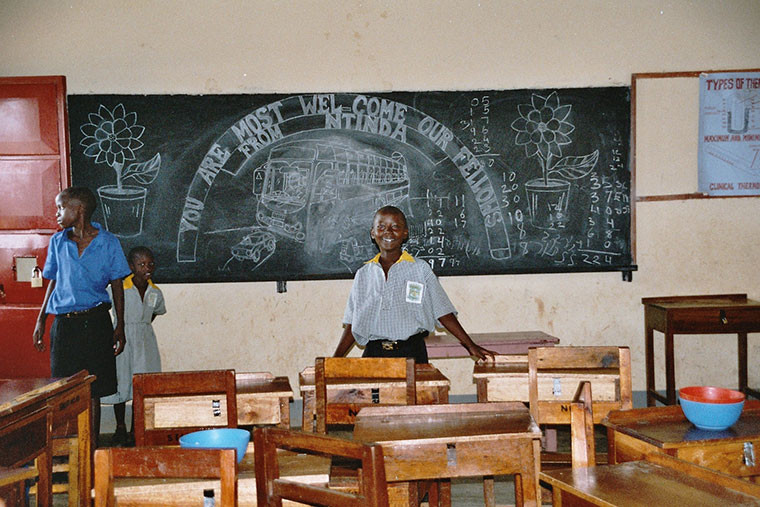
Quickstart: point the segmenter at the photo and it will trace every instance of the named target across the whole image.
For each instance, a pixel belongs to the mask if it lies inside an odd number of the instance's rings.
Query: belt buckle
[[[390,351],[395,350],[396,346],[396,342],[392,341],[382,341],[381,344],[383,350]]]

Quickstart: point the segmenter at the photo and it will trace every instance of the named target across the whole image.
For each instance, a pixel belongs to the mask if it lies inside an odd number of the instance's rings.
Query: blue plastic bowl
[[[217,428],[189,433],[180,437],[179,442],[181,447],[186,448],[227,449],[232,448],[236,449],[237,462],[240,463],[244,455],[251,436],[249,431],[243,429],[229,428]]]
[[[688,400],[679,396],[681,407],[686,418],[699,429],[714,431],[724,430],[734,425],[739,418],[743,409],[744,401],[733,403],[714,403]]]

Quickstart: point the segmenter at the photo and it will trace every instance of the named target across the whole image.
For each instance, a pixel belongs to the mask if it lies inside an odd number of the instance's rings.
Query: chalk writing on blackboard
[[[135,152],[143,146],[142,138],[145,128],[137,123],[137,114],[133,112],[127,113],[122,103],[110,110],[101,104],[96,112],[89,113],[89,122],[82,125],[80,130],[84,136],[79,144],[84,147],[84,156],[94,159],[95,164],[105,164],[111,167],[116,174],[117,184],[100,186],[97,190],[103,208],[104,224],[107,230],[121,237],[139,236],[142,232],[143,220],[147,193],[147,189],[142,186],[122,184],[131,179],[142,185],[147,185],[153,182],[157,176],[161,165],[160,152],[146,162],[134,162],[124,167],[128,161],[137,159]]]
[[[405,208],[411,214],[408,165],[403,153],[392,147],[401,143],[405,150],[422,151],[431,171],[445,159],[456,166],[475,197],[488,240],[488,253],[495,260],[508,259],[511,255],[505,224],[494,187],[477,157],[442,124],[433,118],[405,104],[388,99],[356,94],[315,94],[310,96],[295,96],[262,106],[234,123],[220,136],[203,157],[188,191],[178,229],[177,262],[195,262],[199,228],[209,189],[221,172],[234,175],[253,167],[251,197],[257,201],[254,227],[261,227],[274,235],[302,243],[306,254],[318,257],[336,253],[341,263],[350,267],[372,256],[372,245],[356,239],[366,237],[372,211],[387,204]],[[343,138],[337,133],[347,130],[371,134],[370,142],[363,142],[355,136]],[[258,243],[272,246],[271,237]],[[257,264],[267,260],[260,255]],[[230,268],[229,260],[221,269]],[[266,151],[266,160],[259,154]]]
[[[630,99],[627,87],[548,90],[495,90],[448,92],[334,93],[244,95],[77,95],[68,97],[72,140],[85,148],[72,151],[72,182],[98,188],[117,185],[127,179],[143,192],[144,212],[133,212],[131,225],[115,225],[109,203],[99,207],[94,218],[121,235],[125,250],[142,243],[150,245],[162,267],[159,281],[184,282],[348,278],[377,251],[368,234],[374,210],[388,203],[402,208],[409,218],[410,236],[404,248],[442,275],[583,271],[632,271],[629,149]]]

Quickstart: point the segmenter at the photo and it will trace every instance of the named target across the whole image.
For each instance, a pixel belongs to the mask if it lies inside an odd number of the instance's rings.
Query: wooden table
[[[529,379],[527,354],[497,355],[495,361],[478,361],[474,364],[473,375],[476,384],[478,402],[509,401],[529,402]],[[571,401],[580,382],[584,380],[591,381],[594,401],[617,401],[620,388],[620,375],[618,369],[603,369],[582,371],[575,370],[554,370],[538,373],[539,398]]]
[[[401,381],[396,381],[378,384],[376,379],[369,380],[365,383],[360,379],[350,384],[330,384],[327,389],[327,395],[329,399],[341,399],[347,403],[352,402],[370,403],[373,397],[379,401],[393,399],[405,400],[406,384]],[[416,369],[416,389],[417,403],[421,405],[448,403],[448,397],[450,382],[438,369],[429,364],[417,364]],[[300,392],[303,400],[303,411],[302,430],[312,432],[316,415],[316,400],[314,367],[307,367],[299,375]]]
[[[760,505],[760,499],[712,482],[686,474],[665,466],[644,461],[636,461],[615,465],[606,465],[587,468],[566,469],[541,472],[540,479],[552,486],[553,506],[571,505],[628,506],[632,507],[670,505],[677,506],[724,507],[730,505]]]
[[[381,443],[383,447],[387,482],[394,482],[474,476],[485,476],[515,474],[516,504],[537,505],[540,498],[538,479],[540,460],[540,430],[533,421],[527,408],[521,403],[490,403],[486,404],[458,404],[370,407],[362,408],[357,416],[354,429],[354,441]],[[441,498],[445,504],[451,498]]]
[[[250,373],[236,372],[235,376],[236,382],[237,419],[239,425],[249,425],[270,424],[288,428],[290,423],[289,403],[293,395],[287,376],[275,377],[269,372]],[[147,397],[144,402],[146,414],[151,414],[152,420],[151,427],[160,428],[168,427],[209,426],[219,425],[219,413],[226,414],[226,400],[217,395],[190,395],[186,396],[173,396]]]
[[[114,490],[119,507],[141,506],[149,502],[170,506],[202,505],[203,489],[215,489],[215,498],[221,498],[220,480],[194,479],[116,479]],[[290,454],[286,454],[279,458],[281,476],[301,482],[316,484],[327,484],[329,477],[330,459],[326,457]],[[257,503],[253,443],[251,442],[242,461],[238,465],[238,506],[243,507],[255,507]],[[303,505],[285,501],[283,505]]]
[[[513,332],[473,333],[469,335],[475,343],[483,347],[494,351],[500,354],[527,354],[529,347],[552,346],[560,342],[558,338],[541,331],[518,331]],[[431,335],[425,339],[429,359],[446,358],[458,358],[469,357],[466,350],[455,336],[443,333]]]
[[[32,413],[42,408],[49,407],[52,412],[53,435],[62,436],[77,433],[77,446],[69,458],[69,505],[89,505],[89,500],[91,485],[91,458],[92,442],[90,413],[91,409],[90,389],[95,377],[81,371],[75,375],[65,378],[0,379],[0,426],[20,413]]]
[[[658,297],[642,298],[645,314],[645,342],[647,405],[654,406],[657,400],[669,405],[676,404],[676,394],[674,348],[674,334],[738,334],[738,389],[749,395],[760,398],[760,391],[748,388],[747,359],[747,334],[751,332],[760,332],[760,302],[748,299],[746,294],[726,294],[720,295]],[[666,386],[666,393],[664,397],[656,391],[655,384],[653,332],[656,330],[664,333]]]
[[[290,425],[290,413],[289,404],[293,397],[293,392],[287,376],[274,376],[266,371],[256,373],[236,373],[236,382],[238,413],[238,425],[251,425],[268,424],[275,425],[288,429]]]
[[[664,453],[692,463],[737,477],[755,477],[760,475],[760,401],[746,401],[742,415],[735,425],[724,431],[709,431],[696,428],[684,416],[680,406],[664,406],[611,412],[602,423],[608,430],[608,448],[610,464],[638,460],[652,453]]]

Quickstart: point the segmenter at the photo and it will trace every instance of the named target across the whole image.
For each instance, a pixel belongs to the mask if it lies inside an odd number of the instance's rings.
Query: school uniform
[[[126,342],[125,348],[121,354],[116,357],[116,366],[118,389],[116,394],[102,398],[101,402],[109,404],[123,403],[132,399],[132,376],[136,373],[149,373],[161,371],[161,361],[156,336],[152,326],[153,315],[166,314],[164,298],[160,289],[150,279],[143,298],[133,281],[134,274],[130,274],[123,282],[124,292],[124,318]]]
[[[83,369],[97,376],[91,387],[93,398],[111,394],[116,391],[116,377],[113,344],[113,327],[109,312],[111,299],[106,289],[111,280],[120,279],[130,274],[130,270],[118,239],[96,222],[91,224],[100,231],[79,256],[77,243],[68,238],[69,228],[54,234],[49,242],[47,258],[43,270],[43,277],[56,282],[45,311],[56,316],[51,328],[51,376],[56,377],[67,377]]]
[[[423,339],[436,328],[438,317],[457,312],[429,265],[425,262],[416,259],[404,250],[401,256],[389,269],[387,280],[380,262],[380,254],[363,265],[356,273],[344,314],[343,323],[351,325],[351,331],[358,345],[365,346],[364,357],[414,357],[417,362],[427,362],[427,353]]]

